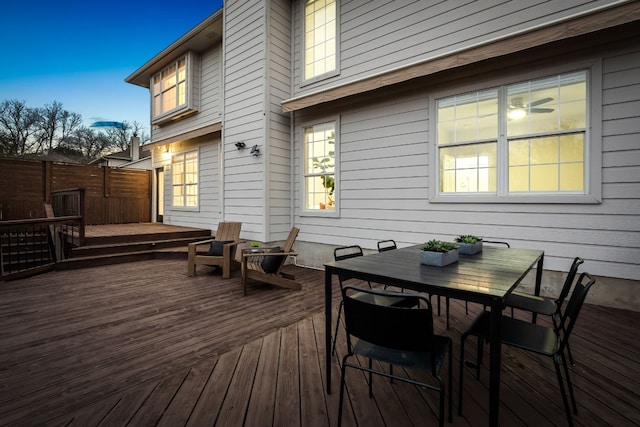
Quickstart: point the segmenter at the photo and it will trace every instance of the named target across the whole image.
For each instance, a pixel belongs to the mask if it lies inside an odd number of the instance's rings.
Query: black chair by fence
[[[565,354],[569,338],[586,297],[595,280],[589,273],[582,273],[575,286],[565,311],[561,315],[559,328],[550,328],[503,315],[501,321],[501,343],[534,353],[552,358],[569,426],[573,426],[572,412],[568,401],[560,365],[562,363],[573,412],[577,415],[577,408],[572,384]],[[478,337],[476,372],[476,378],[479,378],[483,352],[483,342],[490,338],[490,311],[483,311],[474,321],[470,328],[461,335],[459,387],[459,400],[458,413],[462,414],[463,379],[464,369],[464,348],[466,339],[469,335]]]
[[[434,335],[432,306],[428,299],[418,294],[406,294],[381,290],[345,286],[342,290],[347,340],[347,354],[342,358],[338,425],[341,426],[345,384],[346,367],[368,372],[369,397],[373,396],[373,374],[439,391],[439,425],[444,426],[445,384],[440,376],[440,370],[448,354],[449,423],[452,421],[452,345],[450,337]],[[419,369],[429,372],[435,381],[428,383],[397,375],[373,368],[373,360],[412,369]],[[399,307],[395,304],[379,304],[381,300],[395,299],[399,302],[411,299],[414,308]],[[354,356],[361,356],[368,359],[368,367],[349,360]],[[361,298],[365,294],[369,298]]]
[[[554,327],[557,331],[560,325],[560,320],[562,313],[562,308],[564,301],[568,295],[574,282],[579,266],[585,262],[582,258],[576,257],[573,261],[560,292],[559,296],[555,299],[550,297],[538,296],[520,292],[513,292],[505,299],[505,306],[511,308],[512,318],[514,308],[536,314],[546,315],[551,317]],[[567,353],[571,364],[574,365],[574,362],[569,345],[567,342]]]
[[[362,248],[358,245],[352,245],[339,247],[334,249],[334,260],[337,261],[344,260],[365,255],[364,254]],[[403,299],[379,297],[377,300],[380,304],[397,305],[404,307],[412,307],[415,302],[413,299]],[[335,353],[335,346],[344,302],[341,300],[338,310],[338,314],[333,338],[332,353]],[[351,279],[340,274],[338,278],[341,290],[343,287],[345,281]],[[356,295],[357,298],[369,299],[372,297],[366,293],[361,295]],[[367,282],[370,289],[371,287],[371,282]]]

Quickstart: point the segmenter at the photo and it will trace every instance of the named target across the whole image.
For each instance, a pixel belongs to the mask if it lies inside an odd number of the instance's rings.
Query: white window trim
[[[156,73],[150,77],[150,89],[151,109],[152,115],[154,110],[154,78],[171,66],[176,66],[180,60],[185,59],[186,75],[185,104],[157,115],[151,117],[151,123],[157,125],[186,116],[198,111],[200,107],[199,102],[199,93],[200,81],[196,81],[200,79],[200,68],[199,59],[195,53],[190,51],[176,59]]]
[[[306,29],[305,10],[304,2],[301,2],[301,18],[302,22],[301,29],[302,27],[301,40],[301,62],[300,67],[301,87],[305,87],[314,83],[338,76],[341,68],[340,61],[341,54],[340,41],[341,28],[340,23],[341,9],[340,0],[336,0],[336,37],[335,41],[336,45],[335,47],[336,51],[336,65],[335,69],[319,75],[309,78],[310,79],[305,78],[305,68],[306,60],[305,53],[306,49],[305,40]]]
[[[498,79],[485,80],[471,85],[455,87],[431,94],[429,102],[429,120],[432,139],[429,143],[430,150],[429,173],[429,198],[431,203],[500,203],[597,204],[602,202],[602,63],[600,59],[563,64],[557,67],[536,68],[520,74],[511,74]],[[585,141],[585,194],[544,194],[492,195],[472,193],[439,194],[440,180],[438,151],[436,135],[437,117],[437,99],[473,91],[506,85],[528,80],[534,80],[546,77],[581,70],[587,70],[587,125]],[[506,173],[503,165],[499,165],[498,174]],[[531,68],[526,63],[521,68]]]
[[[201,153],[199,148],[195,149],[189,150],[173,153],[169,162],[170,167],[169,170],[170,176],[171,198],[171,203],[170,205],[172,210],[180,211],[199,212],[201,203],[200,201],[201,191]],[[195,152],[197,156],[198,172],[197,177],[198,179],[197,184],[198,188],[197,195],[197,206],[178,206],[174,205],[174,198],[173,169],[173,160],[175,156],[181,156],[185,157],[187,154]],[[186,198],[186,192],[185,195]]]
[[[300,172],[299,195],[301,216],[306,217],[323,217],[336,218],[340,217],[340,191],[341,187],[340,182],[340,116],[332,116],[303,123],[298,127],[298,133],[302,142],[302,149],[300,157]],[[334,179],[335,184],[334,197],[335,209],[330,210],[316,209],[307,209],[306,204],[306,180],[305,167],[306,157],[305,153],[306,149],[304,138],[304,129],[313,126],[322,124],[334,121],[335,125],[335,154]]]

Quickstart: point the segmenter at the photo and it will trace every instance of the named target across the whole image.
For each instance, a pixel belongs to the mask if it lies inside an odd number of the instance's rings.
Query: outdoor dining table
[[[420,245],[407,247],[329,263],[325,264],[325,287],[326,379],[327,393],[331,393],[332,303],[332,275],[338,275],[347,278],[353,278],[441,296],[483,304],[491,309],[489,421],[492,426],[498,426],[501,349],[500,341],[501,327],[501,318],[505,297],[518,285],[531,269],[536,268],[535,294],[539,296],[544,256],[544,252],[540,250],[513,248],[489,247],[485,246],[482,252],[474,255],[460,255],[458,262],[444,267],[434,267],[420,264]]]

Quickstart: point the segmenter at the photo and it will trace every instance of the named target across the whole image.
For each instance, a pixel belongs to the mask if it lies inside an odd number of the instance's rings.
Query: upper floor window
[[[158,123],[168,119],[172,119],[197,110],[199,98],[195,88],[199,86],[196,81],[196,77],[197,59],[194,54],[188,53],[153,76],[151,89],[152,95],[152,122]]]
[[[505,196],[511,199],[519,196],[544,195],[585,195],[588,187],[588,125],[587,71],[579,71],[441,98],[436,101],[437,131],[438,194],[464,196]]]
[[[305,163],[304,167],[305,179],[305,210],[327,210],[335,212],[336,206],[335,194],[336,172],[335,150],[336,146],[336,121],[325,122],[304,128]]]
[[[336,70],[337,68],[337,39],[336,0],[306,0],[304,10],[304,79],[308,80]]]
[[[184,153],[172,155],[172,186],[173,194],[172,198],[174,207],[198,207],[198,151]]]

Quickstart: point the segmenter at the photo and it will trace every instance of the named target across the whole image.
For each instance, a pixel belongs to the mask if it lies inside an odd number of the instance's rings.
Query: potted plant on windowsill
[[[482,238],[472,235],[459,235],[455,240],[459,247],[459,254],[471,255],[476,254],[482,251]]]
[[[322,186],[325,188],[325,201],[319,203],[320,209],[334,209],[335,203],[334,199],[335,185],[335,178],[333,175],[335,172],[335,151],[328,147],[335,146],[335,138],[333,132],[326,141],[328,151],[324,157],[312,157],[312,162],[313,170],[319,173]]]
[[[458,252],[459,246],[454,243],[433,239],[421,245],[421,256],[420,260],[421,264],[442,267],[457,262],[459,258]]]
[[[333,196],[335,189],[335,181],[334,177],[327,175],[320,176],[322,185],[325,189],[326,201],[328,203],[320,203],[320,209],[331,208],[334,204]],[[321,159],[314,157],[313,162],[314,169],[320,170],[323,174],[332,169],[335,165],[330,162],[334,161],[332,157],[325,157]]]

